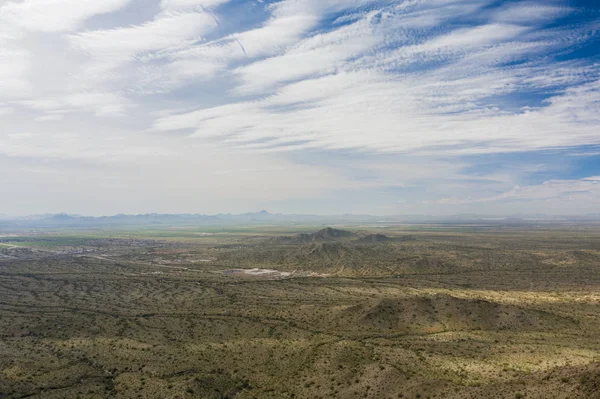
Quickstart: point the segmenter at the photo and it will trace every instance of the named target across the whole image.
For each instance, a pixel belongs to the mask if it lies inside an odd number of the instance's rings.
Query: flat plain
[[[470,225],[386,226],[276,226],[200,229],[71,230],[8,233],[0,236],[0,398],[544,398],[600,398],[600,227],[592,225]]]

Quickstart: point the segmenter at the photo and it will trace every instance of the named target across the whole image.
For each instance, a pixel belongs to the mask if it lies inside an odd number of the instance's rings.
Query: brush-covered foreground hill
[[[458,298],[444,294],[422,296],[410,296],[402,298],[387,298],[370,303],[365,303],[346,309],[345,319],[350,320],[349,327],[353,325],[370,330],[379,331],[383,329],[407,332],[418,332],[427,333],[449,331],[483,330],[544,331],[569,327],[574,328],[578,325],[571,318],[559,316],[552,313],[479,299],[465,298]]]
[[[365,243],[382,243],[390,241],[389,237],[383,234],[368,234],[360,238],[359,239],[360,242]]]

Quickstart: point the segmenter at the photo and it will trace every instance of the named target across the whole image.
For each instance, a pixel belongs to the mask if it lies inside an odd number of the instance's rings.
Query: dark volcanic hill
[[[380,243],[387,242],[391,239],[387,236],[382,234],[369,234],[360,238],[358,241],[362,243]]]
[[[313,233],[303,233],[290,237],[283,237],[278,240],[283,242],[296,243],[324,242],[334,241],[355,238],[357,235],[351,231],[341,230],[329,227],[328,227]]]
[[[314,234],[315,239],[320,240],[334,240],[346,238],[351,238],[355,236],[355,233],[348,231],[336,229],[329,227],[327,227],[315,233]]]

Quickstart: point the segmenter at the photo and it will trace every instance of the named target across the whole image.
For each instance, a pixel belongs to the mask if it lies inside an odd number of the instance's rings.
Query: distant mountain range
[[[203,214],[145,214],[131,215],[121,214],[110,216],[91,217],[64,213],[54,214],[33,215],[22,217],[0,217],[0,227],[42,228],[57,227],[106,227],[129,226],[150,226],[154,225],[169,226],[199,226],[270,224],[295,224],[346,223],[360,223],[371,222],[375,223],[383,219],[379,217],[364,215],[346,215],[332,216],[272,214],[264,210],[256,213],[207,215]]]
[[[581,221],[600,222],[600,215],[591,215],[579,217],[567,216],[549,216],[545,215],[500,217],[475,215],[438,216],[416,215],[381,216],[345,214],[341,215],[328,215],[273,214],[264,210],[256,213],[206,215],[207,214],[159,214],[155,213],[131,215],[123,214],[95,217],[63,213],[35,215],[20,217],[12,217],[0,215],[0,228],[6,229],[15,228],[86,228],[152,226],[216,226],[282,224],[374,224],[380,225],[403,223],[413,224],[428,223],[449,223],[453,224],[470,223],[499,224],[524,224],[558,222],[576,222]]]

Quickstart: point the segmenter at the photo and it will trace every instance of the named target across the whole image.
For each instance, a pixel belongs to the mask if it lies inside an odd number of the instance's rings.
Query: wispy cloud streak
[[[408,196],[401,201],[437,208],[514,202],[518,198],[553,202],[553,212],[560,202],[584,201],[598,190],[593,179],[600,171],[589,165],[600,144],[600,24],[600,10],[561,1],[415,0],[292,0],[241,2],[226,0],[159,0],[133,14],[137,3],[129,0],[0,0],[0,161],[89,163],[110,169],[115,162],[124,165],[129,180],[148,185],[153,157],[183,177],[170,183],[184,191],[187,183],[199,179],[213,190],[214,203],[230,193],[203,171],[218,161],[229,183],[253,181],[248,194],[257,204],[270,199],[259,187],[272,183],[283,191],[270,196],[289,202],[302,191],[291,187],[284,174],[296,176],[312,195],[335,196],[348,191],[364,194],[368,189]],[[504,157],[510,165],[481,174],[473,173],[486,157]],[[535,166],[514,160],[552,152]],[[419,179],[402,172],[409,164],[420,165]],[[579,172],[568,176],[551,165],[560,164]],[[336,156],[346,160],[344,167],[330,163]]]

